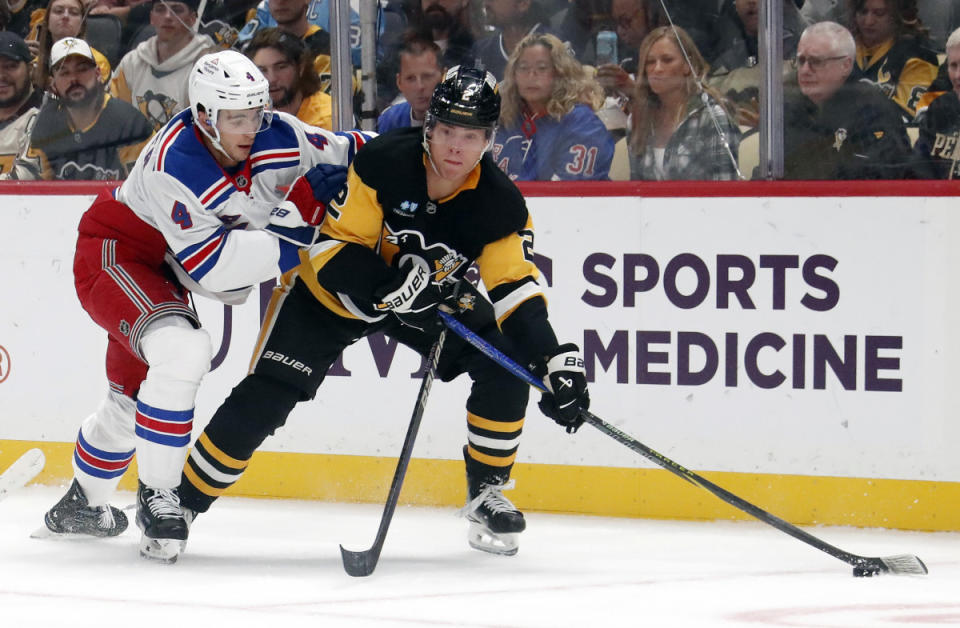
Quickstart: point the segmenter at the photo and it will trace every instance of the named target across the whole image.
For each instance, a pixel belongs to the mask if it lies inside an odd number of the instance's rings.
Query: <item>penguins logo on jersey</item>
[[[438,284],[446,282],[452,283],[457,280],[455,273],[466,264],[467,260],[463,255],[441,243],[426,245],[422,234],[415,230],[401,230],[396,232],[390,231],[384,238],[385,242],[397,247],[398,251],[392,259],[397,260],[406,255],[414,255],[427,261],[430,268],[432,281]],[[386,226],[389,231],[389,225]]]
[[[179,109],[177,101],[162,93],[156,93],[151,90],[147,90],[143,95],[137,97],[138,107],[141,111],[155,128],[162,126],[171,119]]]

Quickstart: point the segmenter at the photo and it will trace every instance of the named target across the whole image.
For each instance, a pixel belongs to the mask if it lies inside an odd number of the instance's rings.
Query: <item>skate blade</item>
[[[471,547],[478,550],[498,555],[511,556],[515,555],[518,551],[518,539],[519,533],[494,533],[488,529],[480,526],[476,524],[472,524],[468,534],[468,542]]]
[[[186,540],[168,539],[154,539],[143,536],[141,540],[139,549],[141,557],[145,559],[163,564],[171,564],[175,563],[182,552],[186,544]]]

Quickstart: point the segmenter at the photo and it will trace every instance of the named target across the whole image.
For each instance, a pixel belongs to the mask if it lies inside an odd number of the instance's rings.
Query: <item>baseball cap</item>
[[[90,60],[96,63],[93,53],[88,43],[81,39],[72,37],[68,37],[60,40],[53,44],[50,55],[50,68],[56,65],[66,57],[74,55],[81,56]]]
[[[13,32],[7,31],[0,31],[0,56],[6,57],[17,61],[30,62],[32,58],[30,51],[22,37]]]

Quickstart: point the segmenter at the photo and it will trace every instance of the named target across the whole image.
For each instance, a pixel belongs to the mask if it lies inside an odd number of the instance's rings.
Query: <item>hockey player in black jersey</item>
[[[543,412],[571,431],[581,426],[580,411],[589,405],[582,359],[576,344],[559,344],[551,326],[533,258],[533,225],[520,192],[486,155],[494,136],[501,102],[492,73],[455,66],[435,89],[423,129],[409,128],[379,136],[359,151],[349,173],[346,195],[329,206],[318,243],[311,248],[294,281],[276,291],[261,332],[250,374],[233,390],[199,438],[185,466],[180,491],[183,506],[201,513],[240,476],[257,446],[282,425],[297,402],[313,398],[326,373],[346,346],[378,330],[426,355],[441,331],[436,310],[459,282],[460,294],[453,306],[466,324],[495,346],[531,365],[543,378],[548,390],[539,403]],[[524,515],[503,495],[516,456],[528,400],[528,386],[455,336],[447,337],[436,374],[446,382],[466,371],[474,382],[466,404],[468,438],[464,451],[468,489],[466,515],[470,522],[469,544],[478,549],[507,555],[517,553],[517,534],[525,529]],[[493,306],[464,281],[467,270],[475,261]]]

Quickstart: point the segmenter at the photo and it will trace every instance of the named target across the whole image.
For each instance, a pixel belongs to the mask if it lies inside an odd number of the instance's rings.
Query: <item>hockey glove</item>
[[[539,370],[545,374],[543,381],[548,392],[544,392],[538,405],[544,414],[566,428],[567,433],[574,433],[585,422],[581,416],[581,410],[588,410],[590,401],[587,387],[583,360],[577,344],[567,343],[556,348],[551,354],[546,356],[545,363]]]
[[[408,257],[401,264],[397,277],[375,291],[374,297],[377,311],[391,311],[403,324],[419,329],[424,332],[436,329],[442,325],[437,313],[437,307],[443,297],[439,288],[430,281],[430,275],[425,262]]]
[[[347,167],[333,164],[317,164],[304,175],[295,180],[284,201],[271,211],[270,223],[283,227],[292,228],[318,225],[323,220],[327,204],[336,197],[345,185],[347,177]]]

